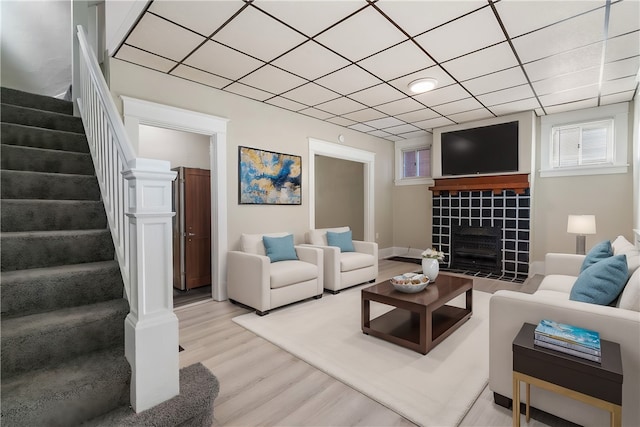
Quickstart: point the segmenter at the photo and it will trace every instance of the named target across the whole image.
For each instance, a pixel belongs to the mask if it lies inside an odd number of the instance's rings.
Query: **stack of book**
[[[598,332],[548,320],[542,320],[537,326],[534,333],[534,344],[538,346],[554,350],[600,363],[601,359],[600,337]]]

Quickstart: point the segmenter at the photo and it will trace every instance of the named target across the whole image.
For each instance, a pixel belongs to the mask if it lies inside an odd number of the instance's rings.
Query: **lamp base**
[[[576,238],[576,254],[582,254],[582,255],[586,254],[585,248],[586,236],[584,235],[577,235]]]

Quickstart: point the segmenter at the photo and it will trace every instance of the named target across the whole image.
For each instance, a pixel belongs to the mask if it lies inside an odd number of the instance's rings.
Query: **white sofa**
[[[228,297],[231,302],[237,302],[255,309],[258,315],[268,314],[269,310],[312,297],[318,299],[323,295],[323,251],[312,247],[294,246],[299,260],[289,260],[274,262],[267,256],[262,237],[283,237],[290,233],[272,233],[270,234],[243,234],[241,238],[242,251],[229,251],[227,262],[227,287]]]
[[[327,236],[327,231],[339,233],[350,231],[349,226],[345,227],[316,229],[309,230],[304,237],[307,244],[320,248],[324,251],[324,288],[335,294],[348,287],[376,280],[378,273],[378,243],[353,240],[354,252],[341,252],[338,247],[328,245]]]
[[[603,339],[619,343],[621,347],[623,370],[623,395],[622,416],[623,426],[640,426],[640,301],[637,296],[640,291],[640,255],[627,248],[627,259],[630,270],[636,269],[631,275],[616,306],[605,306],[568,300],[570,292],[580,270],[585,255],[559,254],[547,254],[545,261],[545,277],[534,295],[510,291],[497,291],[490,300],[490,372],[489,385],[497,403],[510,405],[512,396],[512,341],[524,323],[536,324],[543,319],[549,319],[598,331]],[[607,412],[557,394],[531,387],[531,406],[575,423],[587,426],[609,426],[609,416]],[[520,396],[525,397],[523,384]],[[614,256],[617,249],[614,244]]]

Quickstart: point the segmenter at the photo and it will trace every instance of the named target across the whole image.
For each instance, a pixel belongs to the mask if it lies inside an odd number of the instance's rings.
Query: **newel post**
[[[177,174],[170,170],[170,162],[137,158],[128,163],[128,169],[122,173],[127,182],[128,192],[126,215],[129,223],[130,297],[130,311],[125,321],[125,355],[131,367],[131,403],[134,410],[138,412],[148,409],[179,394],[178,320],[173,311],[172,280],[172,197],[171,184]]]

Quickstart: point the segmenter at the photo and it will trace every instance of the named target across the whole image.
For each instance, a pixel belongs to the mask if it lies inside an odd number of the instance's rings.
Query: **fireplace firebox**
[[[482,272],[501,274],[502,250],[501,252],[502,244],[501,240],[502,232],[501,227],[488,227],[484,226],[480,227],[467,225],[453,225],[451,232],[451,251],[450,256],[452,269],[469,270]]]

